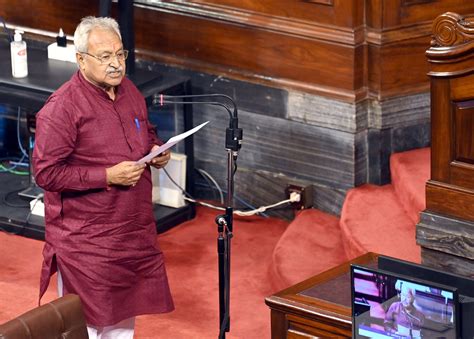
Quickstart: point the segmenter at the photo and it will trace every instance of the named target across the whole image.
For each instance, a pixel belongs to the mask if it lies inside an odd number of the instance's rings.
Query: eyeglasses
[[[113,54],[105,54],[100,56],[96,56],[86,52],[80,52],[81,54],[85,54],[90,56],[100,61],[101,64],[109,64],[111,63],[113,58],[115,58],[119,61],[123,61],[127,59],[129,51],[127,50],[123,50]]]

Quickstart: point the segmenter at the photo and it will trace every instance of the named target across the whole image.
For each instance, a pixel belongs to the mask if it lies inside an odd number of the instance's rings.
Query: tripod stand
[[[237,107],[233,99],[227,95],[219,94],[210,94],[206,95],[186,95],[178,96],[156,95],[152,104],[204,104],[218,106],[225,108],[229,114],[229,126],[226,131],[225,147],[227,151],[227,192],[225,214],[219,215],[215,218],[218,231],[217,245],[218,253],[219,283],[219,339],[225,339],[225,333],[230,331],[230,279],[231,257],[231,240],[233,236],[233,206],[234,184],[234,175],[237,168],[236,164],[238,153],[241,147],[242,137],[243,133],[241,128],[238,128],[238,120]],[[224,98],[233,104],[233,112],[226,105],[217,101],[174,101],[174,99],[188,99],[191,98]]]

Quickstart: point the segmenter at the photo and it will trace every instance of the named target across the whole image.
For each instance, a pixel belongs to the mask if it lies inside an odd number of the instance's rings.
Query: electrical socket
[[[287,199],[291,198],[290,197],[291,193],[298,193],[300,196],[300,201],[296,202],[292,202],[291,205],[294,209],[304,209],[312,207],[313,203],[313,185],[303,186],[292,184],[288,184],[285,191]]]

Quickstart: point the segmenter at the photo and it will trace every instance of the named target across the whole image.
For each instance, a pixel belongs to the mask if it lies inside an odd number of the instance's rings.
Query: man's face
[[[107,89],[111,87],[114,87],[120,84],[125,74],[125,60],[120,60],[114,56],[115,54],[123,50],[123,45],[118,35],[114,32],[108,30],[94,29],[89,34],[87,54],[83,53],[78,55],[79,64],[84,77],[90,82],[102,88]],[[103,63],[97,59],[107,55],[111,55],[110,61]]]
[[[406,307],[412,304],[414,300],[414,296],[412,295],[411,291],[407,290],[405,290],[401,292],[401,303]]]

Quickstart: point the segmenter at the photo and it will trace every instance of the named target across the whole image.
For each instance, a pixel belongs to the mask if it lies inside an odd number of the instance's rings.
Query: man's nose
[[[120,67],[120,63],[121,64],[119,59],[116,55],[112,55],[111,58],[111,60],[110,65],[114,67],[115,68],[116,68]]]

